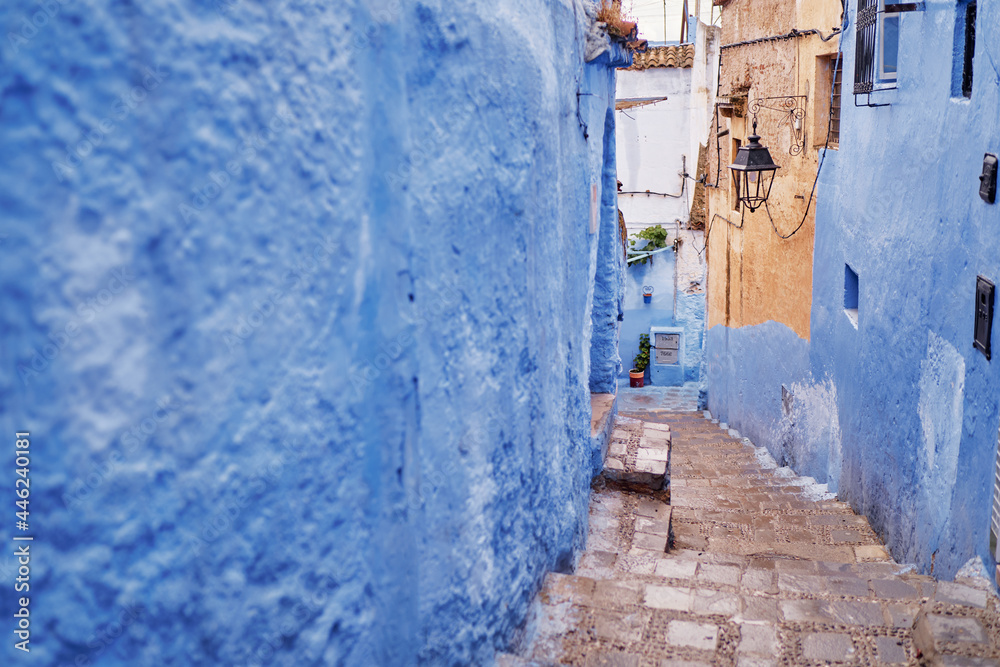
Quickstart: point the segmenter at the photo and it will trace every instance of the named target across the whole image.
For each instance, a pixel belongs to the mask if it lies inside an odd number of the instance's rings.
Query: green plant
[[[642,252],[648,252],[668,247],[668,232],[660,225],[655,225],[633,235],[629,240],[631,253]],[[645,264],[653,258],[645,257],[633,263],[641,264]],[[636,246],[640,240],[644,240],[648,242],[639,250]]]
[[[633,360],[633,368],[638,371],[645,371],[649,364],[650,360],[650,352],[651,348],[649,336],[648,334],[640,334],[640,350]]]

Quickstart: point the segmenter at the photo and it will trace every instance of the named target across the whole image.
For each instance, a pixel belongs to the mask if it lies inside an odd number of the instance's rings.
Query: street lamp
[[[737,186],[739,201],[752,212],[767,202],[776,172],[780,167],[774,163],[768,149],[760,143],[760,136],[756,135],[757,122],[754,118],[753,125],[753,134],[748,138],[749,144],[740,147],[734,162],[730,167]],[[744,174],[741,179],[740,173]]]

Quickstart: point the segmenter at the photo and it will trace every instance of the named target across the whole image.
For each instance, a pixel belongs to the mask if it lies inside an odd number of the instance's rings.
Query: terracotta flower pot
[[[644,371],[639,371],[635,369],[631,369],[629,373],[630,381],[630,387],[636,388],[640,388],[644,386]]]

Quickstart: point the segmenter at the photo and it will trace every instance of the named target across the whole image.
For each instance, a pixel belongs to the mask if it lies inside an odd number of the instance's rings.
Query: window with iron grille
[[[897,78],[899,41],[900,13],[885,13],[886,0],[858,0],[854,93],[856,95],[869,95],[874,91],[893,89]]]
[[[829,59],[829,66],[832,70],[831,75],[831,80],[832,90],[831,95],[832,103],[830,107],[829,130],[829,146],[833,148],[839,148],[841,113],[842,73],[842,58],[834,56]]]
[[[976,30],[977,5],[976,0],[971,0],[966,6],[965,10],[964,43],[964,56],[962,82],[962,95],[967,98],[971,98],[973,82],[973,64],[975,48]]]

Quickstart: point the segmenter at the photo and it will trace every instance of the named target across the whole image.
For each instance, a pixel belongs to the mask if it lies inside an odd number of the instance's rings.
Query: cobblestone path
[[[762,463],[754,447],[733,437],[700,413],[666,413],[654,411],[620,418],[612,451],[630,450],[618,459],[629,462],[648,436],[662,437],[663,426],[645,427],[651,421],[669,424],[669,505],[663,502],[666,493],[619,481],[596,484],[592,499],[588,547],[574,575],[550,573],[535,603],[521,657],[500,656],[499,667],[570,665],[584,667],[659,667],[717,665],[748,667],[779,665],[1000,665],[1000,613],[989,583],[980,576],[960,577],[953,582],[937,581],[892,561],[865,519],[806,480]]]

